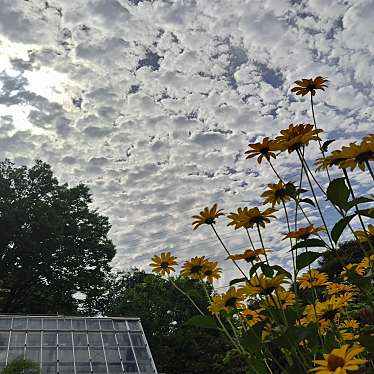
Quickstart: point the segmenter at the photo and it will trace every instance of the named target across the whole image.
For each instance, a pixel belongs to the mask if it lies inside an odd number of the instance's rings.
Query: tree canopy
[[[101,294],[105,279],[110,270],[110,262],[115,254],[115,247],[107,236],[110,226],[108,219],[89,206],[92,201],[88,187],[82,184],[70,188],[67,184],[60,185],[54,176],[50,166],[42,161],[37,161],[30,169],[25,166],[18,167],[6,160],[0,163],[0,284],[1,293],[0,312],[11,313],[75,314],[79,312],[79,304],[74,295],[78,292],[86,296],[82,306],[87,314],[91,314],[93,301]]]

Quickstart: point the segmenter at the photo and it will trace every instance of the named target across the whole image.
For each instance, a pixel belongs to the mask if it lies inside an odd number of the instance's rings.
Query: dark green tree
[[[230,352],[231,346],[222,334],[218,330],[202,329],[185,324],[190,318],[198,313],[188,299],[177,290],[170,281],[159,276],[138,271],[127,272],[112,280],[113,285],[103,297],[100,308],[104,314],[116,316],[140,317],[153,356],[159,372],[170,374],[195,374],[210,373],[223,374],[246,373],[245,365],[238,355],[231,354],[232,360],[225,360],[227,352]],[[178,286],[192,297],[201,310],[207,311],[208,302],[201,282],[181,278],[173,279]]]
[[[89,207],[92,200],[87,186],[80,184],[71,188],[66,184],[60,185],[54,176],[49,165],[39,160],[30,169],[24,166],[18,167],[6,160],[0,163],[0,284],[1,293],[0,311],[4,313],[34,313],[53,314],[57,313],[76,314],[79,310],[79,303],[73,295],[79,292],[87,296],[83,306],[87,314],[91,314],[93,299],[101,293],[106,277],[110,270],[110,262],[115,254],[114,246],[107,236],[110,226],[108,219]]]
[[[10,363],[3,369],[1,370],[0,374],[40,374],[40,370],[37,364],[29,360],[24,360],[26,359],[18,358],[20,359],[16,359]]]

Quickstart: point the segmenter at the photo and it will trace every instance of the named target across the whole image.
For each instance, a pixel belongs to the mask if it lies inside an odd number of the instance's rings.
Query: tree
[[[115,280],[112,279],[113,285],[101,302],[102,312],[107,315],[133,317],[140,317],[154,359],[159,372],[164,372],[170,374],[194,374],[209,373],[224,374],[245,373],[245,366],[238,356],[232,355],[233,360],[223,363],[226,354],[231,348],[229,343],[217,330],[201,329],[185,324],[189,319],[198,313],[188,299],[175,288],[170,281],[153,274],[147,274],[137,270],[119,275]],[[202,283],[184,278],[175,278],[175,283],[192,297],[201,310],[207,311],[208,303]]]
[[[0,163],[0,290],[1,288],[0,311],[4,313],[36,313],[53,314],[57,313],[74,314],[78,313],[79,304],[74,296],[78,291],[86,296],[84,304],[87,313],[91,313],[92,300],[97,297],[100,292],[110,268],[109,264],[115,254],[114,246],[107,236],[110,226],[108,219],[89,207],[92,200],[87,186],[80,184],[71,188],[66,184],[60,185],[54,176],[49,165],[38,160],[30,169],[25,166],[17,167],[8,160]]]

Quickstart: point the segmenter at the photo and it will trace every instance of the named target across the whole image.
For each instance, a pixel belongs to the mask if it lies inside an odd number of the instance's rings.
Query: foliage
[[[247,160],[257,157],[258,163],[268,165],[280,182],[268,184],[268,189],[261,195],[270,207],[263,210],[256,207],[239,207],[236,212],[226,213],[214,203],[212,208],[206,207],[197,215],[193,216],[193,229],[209,226],[223,249],[240,273],[240,277],[229,281],[229,288],[223,293],[204,291],[210,306],[205,310],[195,304],[196,315],[189,320],[187,324],[217,330],[227,337],[234,348],[233,353],[244,358],[247,365],[247,373],[289,373],[346,374],[349,370],[372,374],[374,365],[374,225],[367,223],[374,218],[374,196],[366,195],[359,196],[352,183],[351,171],[358,169],[374,180],[374,174],[370,164],[374,159],[374,134],[367,135],[359,142],[351,143],[326,155],[330,141],[322,142],[321,134],[323,130],[317,127],[314,110],[313,98],[318,90],[324,90],[328,81],[322,77],[298,80],[292,91],[301,96],[310,95],[313,123],[291,124],[274,139],[265,136],[261,142],[249,144]],[[263,229],[273,222],[282,212],[289,232],[279,239],[287,240],[289,247],[288,253],[292,262],[292,275],[278,264],[274,264],[268,255],[273,248],[267,248],[262,233]],[[204,287],[210,288],[213,281],[221,277],[219,265],[204,256],[197,256],[183,262],[179,275],[200,283]],[[231,254],[215,226],[218,219],[225,215],[229,226],[243,230],[252,248],[240,254]],[[294,156],[301,167],[297,183],[283,180],[275,163],[281,153],[290,157]],[[172,274],[179,260],[169,252],[152,256],[153,271],[162,275]],[[325,189],[308,162],[308,148],[317,143],[322,157],[316,160],[317,171],[324,171],[330,183]],[[339,217],[330,228],[325,217],[325,205],[333,209]],[[332,168],[341,174],[338,178],[333,179],[328,171]],[[353,240],[338,246],[341,238],[350,235]],[[314,226],[315,216],[314,212],[319,216],[320,226]],[[320,269],[311,268],[321,257]],[[295,214],[291,221],[289,213],[291,209]],[[195,299],[190,297],[191,305],[195,303]],[[183,287],[177,288],[184,294]]]
[[[20,359],[16,359],[6,366],[0,373],[1,374],[21,374],[25,373],[30,374],[39,374],[40,372],[38,365],[33,362],[29,360]]]
[[[111,270],[109,264],[115,253],[114,246],[107,236],[110,226],[108,219],[89,207],[92,201],[88,188],[83,183],[71,188],[66,185],[59,185],[48,164],[38,161],[30,168],[24,166],[18,167],[7,160],[0,163],[0,257],[1,255],[0,272],[1,290],[0,309],[2,313],[77,314],[79,305],[73,295],[78,292],[87,296],[83,306],[86,313],[93,313],[92,308],[95,299],[101,294],[106,274]]]
[[[223,364],[226,352],[230,352],[230,346],[224,337],[214,330],[202,329],[184,324],[195,314],[194,306],[173,286],[172,281],[178,287],[182,288],[189,296],[193,297],[197,305],[202,309],[207,309],[208,303],[203,292],[202,283],[184,278],[178,278],[170,280],[154,275],[135,270],[128,273],[123,273],[112,279],[113,288],[115,292],[104,295],[101,306],[104,313],[111,315],[132,317],[140,317],[154,359],[159,372],[164,372],[170,374],[197,374],[213,372],[220,374],[246,373],[241,364],[241,360],[236,357],[231,361],[229,356]],[[209,292],[213,292],[210,287]]]

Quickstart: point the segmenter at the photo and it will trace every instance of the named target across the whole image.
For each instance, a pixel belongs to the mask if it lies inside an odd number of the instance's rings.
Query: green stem
[[[215,228],[213,224],[210,224],[216,236],[220,242],[226,252],[230,257],[231,255],[231,254],[223,242]],[[243,271],[240,267],[235,260],[232,259],[233,262],[238,269],[244,277],[245,277],[247,281],[249,280],[245,273]]]
[[[264,251],[265,259],[268,266],[270,266],[269,263],[268,258],[266,253],[266,249],[265,249],[261,233],[258,222],[257,225],[256,223],[258,233],[262,248]]]
[[[251,244],[253,250],[255,250],[255,247],[250,235],[249,232],[248,228],[245,228],[247,233],[248,238]]]
[[[366,164],[368,168],[369,172],[371,174],[373,181],[374,179],[374,174],[369,162],[370,161],[365,161]]]
[[[267,159],[267,160],[273,171],[280,181],[283,183],[283,180],[282,179],[277,172],[274,167],[270,159],[271,158]]]

